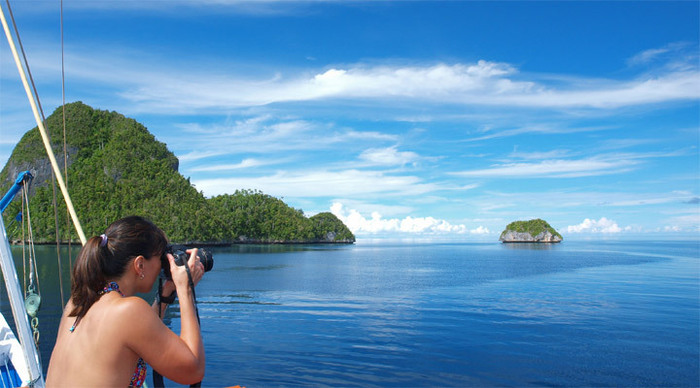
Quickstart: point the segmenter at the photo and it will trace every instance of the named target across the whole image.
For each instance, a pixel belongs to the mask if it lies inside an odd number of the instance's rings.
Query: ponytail
[[[111,224],[103,235],[90,238],[81,250],[72,269],[71,299],[74,307],[68,316],[83,317],[91,306],[101,297],[100,292],[107,282],[118,278],[124,274],[129,263],[135,258],[141,255],[149,260],[156,255],[160,256],[165,250],[168,243],[165,233],[147,219],[137,216],[130,216],[119,220]]]
[[[86,243],[80,252],[73,267],[71,277],[71,296],[74,307],[69,315],[80,317],[84,316],[90,306],[96,302],[100,296],[98,292],[103,287],[106,282],[102,265],[106,249],[100,246],[102,239],[101,237],[92,237]]]

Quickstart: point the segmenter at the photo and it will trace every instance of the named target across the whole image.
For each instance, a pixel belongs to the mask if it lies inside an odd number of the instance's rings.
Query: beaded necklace
[[[100,295],[113,291],[117,291],[123,298],[125,296],[119,288],[119,286],[116,282],[112,281],[107,284],[103,289],[103,290],[98,293]]]

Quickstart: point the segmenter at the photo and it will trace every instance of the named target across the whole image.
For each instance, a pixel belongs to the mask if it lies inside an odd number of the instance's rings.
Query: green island
[[[65,105],[68,188],[78,216],[87,237],[99,235],[108,224],[126,215],[141,215],[150,219],[164,230],[171,241],[188,244],[287,243],[355,243],[355,237],[343,222],[331,213],[325,212],[307,218],[301,209],[292,208],[279,199],[256,190],[230,188],[233,193],[207,198],[178,172],[179,160],[141,124],[118,113],[94,109],[80,102]],[[5,193],[21,171],[30,170],[34,176],[29,192],[30,211],[35,243],[79,241],[73,227],[68,228],[66,206],[56,186],[57,213],[53,204],[52,170],[38,130],[35,126],[22,137],[0,174],[0,192]],[[62,168],[64,164],[62,107],[58,107],[45,121],[54,152]],[[20,210],[20,201],[16,200],[3,212],[5,225],[9,225]],[[61,228],[56,239],[56,221]]]
[[[552,227],[545,221],[541,219],[534,219],[527,221],[518,221],[512,222],[506,226],[505,230],[501,234],[499,240],[505,243],[560,243],[564,238]]]

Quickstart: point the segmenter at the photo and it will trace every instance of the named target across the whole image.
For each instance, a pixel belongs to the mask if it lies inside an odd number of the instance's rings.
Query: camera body
[[[161,259],[162,267],[162,271],[165,278],[172,281],[172,277],[170,269],[170,264],[167,255],[169,253],[173,255],[175,264],[178,266],[183,266],[187,264],[190,256],[186,251],[188,248],[183,245],[168,245]],[[213,257],[211,253],[205,249],[199,248],[197,251],[197,257],[204,266],[204,271],[207,272],[213,268]]]

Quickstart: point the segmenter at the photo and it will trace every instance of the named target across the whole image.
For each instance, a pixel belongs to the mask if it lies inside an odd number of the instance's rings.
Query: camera
[[[175,264],[179,266],[187,265],[190,255],[185,251],[189,248],[183,245],[168,245],[161,259],[162,265],[162,272],[166,279],[172,280],[172,275],[170,269],[170,265],[167,256],[168,252],[173,255]],[[207,272],[213,268],[213,257],[211,253],[205,249],[199,248],[197,251],[197,257],[204,266],[204,271]]]

